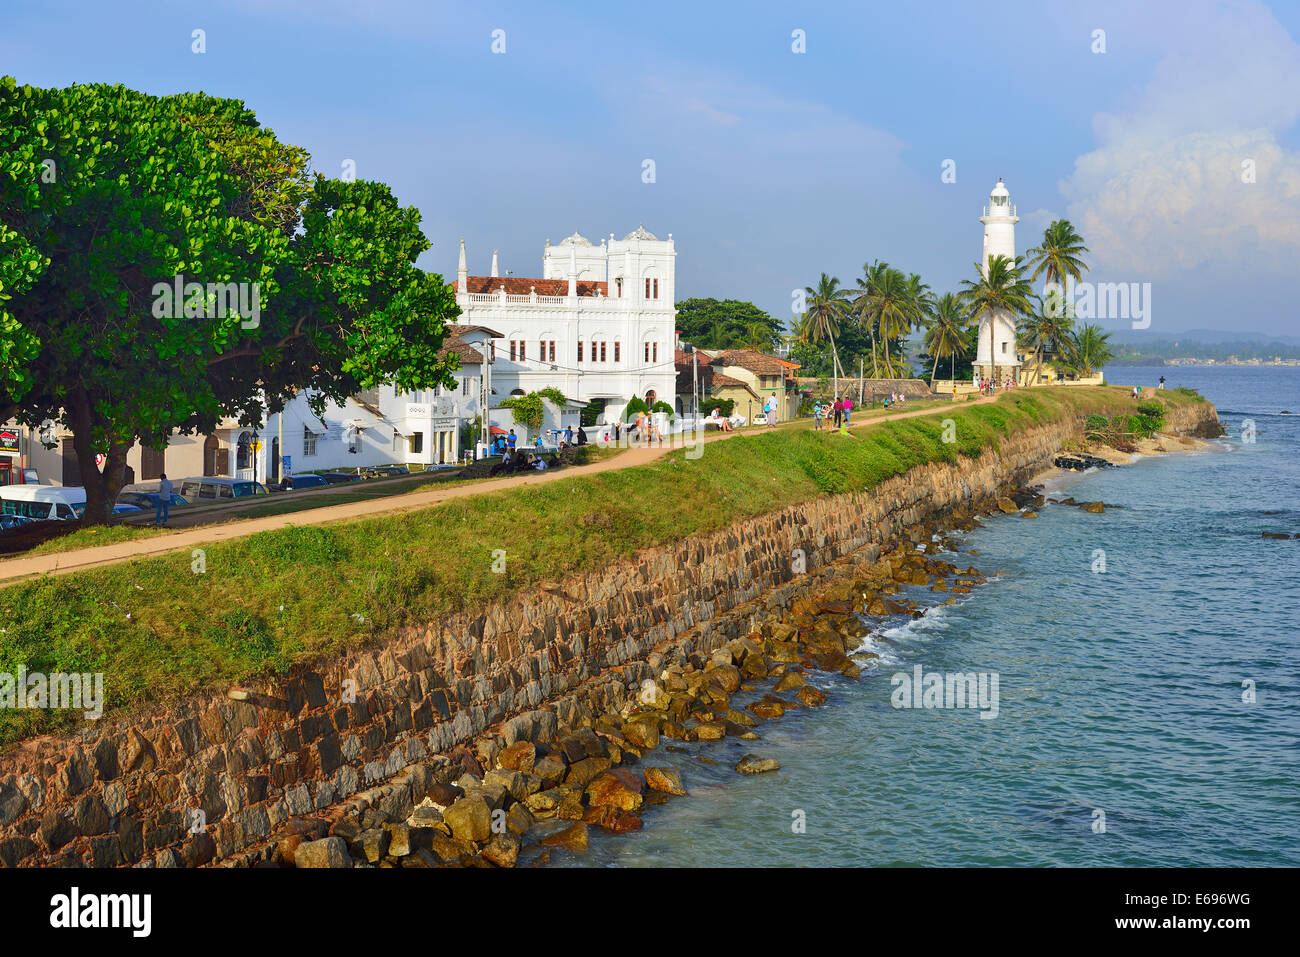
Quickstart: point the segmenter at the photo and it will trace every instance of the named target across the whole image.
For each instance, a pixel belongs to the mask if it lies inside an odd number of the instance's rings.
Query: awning
[[[403,437],[408,438],[412,437],[414,433],[399,422],[393,424],[394,431]]]
[[[489,430],[490,434],[498,435],[503,435],[508,434],[506,430],[497,426],[491,425]]]
[[[325,435],[328,431],[327,425],[318,417],[309,411],[303,411],[303,420],[304,426],[317,435]]]

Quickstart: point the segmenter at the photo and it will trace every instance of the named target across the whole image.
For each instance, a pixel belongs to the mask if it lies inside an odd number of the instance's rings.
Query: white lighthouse
[[[1016,326],[1014,317],[1002,310],[992,315],[982,315],[980,321],[975,368],[976,375],[993,378],[1000,386],[1005,377],[1010,376],[1018,382],[1019,364],[1017,355]],[[1000,255],[1014,261],[1016,255],[1014,233],[1018,218],[1015,207],[1009,200],[1009,193],[1000,177],[990,194],[989,203],[980,219],[984,227],[981,269],[987,275],[989,259]],[[990,339],[990,322],[994,330]]]

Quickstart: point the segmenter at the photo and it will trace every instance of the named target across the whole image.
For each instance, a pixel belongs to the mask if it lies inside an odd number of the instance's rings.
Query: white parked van
[[[248,480],[243,480],[220,477],[190,477],[175,483],[176,491],[190,503],[209,503],[257,495],[267,495],[268,491],[262,484]]]
[[[81,519],[85,511],[86,503],[85,489],[81,487],[64,487],[29,485],[0,486],[0,513],[7,515],[16,515],[34,519],[65,520]]]

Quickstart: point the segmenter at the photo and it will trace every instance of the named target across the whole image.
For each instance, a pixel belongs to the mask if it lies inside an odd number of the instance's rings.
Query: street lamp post
[[[257,483],[257,463],[258,455],[260,451],[259,434],[258,430],[255,428],[252,434],[252,442],[253,454],[252,458],[253,482]]]

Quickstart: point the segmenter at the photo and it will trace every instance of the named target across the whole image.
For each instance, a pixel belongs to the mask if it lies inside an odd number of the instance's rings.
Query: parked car
[[[311,488],[325,487],[329,484],[323,476],[310,473],[304,473],[287,476],[280,482],[282,490],[301,490]]]
[[[115,503],[112,509],[112,515],[118,515],[140,513],[145,510],[139,506],[131,504]]]
[[[391,465],[367,467],[362,470],[362,477],[366,479],[382,478],[400,475],[410,475],[408,467]]]
[[[193,477],[184,479],[180,482],[180,495],[190,503],[207,503],[268,494],[267,489],[258,482],[220,477]]]
[[[37,520],[25,516],[4,514],[0,516],[0,531],[5,531],[22,527],[30,524]]]
[[[122,505],[131,505],[147,511],[157,509],[159,494],[155,492],[125,491],[118,495],[117,504]],[[183,507],[190,504],[184,497],[173,492],[169,497],[169,508]]]
[[[341,484],[362,481],[362,477],[358,474],[349,472],[331,472],[325,473],[321,476],[329,485]]]
[[[85,512],[86,502],[85,489],[80,487],[62,487],[31,485],[13,485],[0,487],[0,513],[25,517],[30,519],[67,520],[80,519]]]

